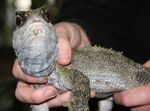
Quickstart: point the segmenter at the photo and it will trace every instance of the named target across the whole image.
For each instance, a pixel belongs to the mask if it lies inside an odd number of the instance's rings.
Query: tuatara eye
[[[22,11],[18,11],[20,12],[16,12],[16,26],[18,26],[18,27],[23,25],[25,22],[28,16],[28,14]]]
[[[18,14],[16,17],[16,24],[17,26],[21,26],[23,24],[23,20]]]

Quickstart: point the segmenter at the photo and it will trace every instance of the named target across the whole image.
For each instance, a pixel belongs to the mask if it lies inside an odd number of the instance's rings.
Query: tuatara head
[[[16,11],[16,28],[18,28],[22,26],[27,23],[40,22],[49,22],[50,20],[50,14],[49,14],[47,9],[46,6],[44,6],[42,7],[34,10],[24,11]]]
[[[22,70],[29,75],[36,77],[39,77],[49,75],[53,70],[56,56],[57,50],[57,40],[54,28],[52,24],[50,22],[49,24],[49,19],[48,12],[46,7],[42,7],[37,9],[28,11],[17,11],[16,14],[16,28],[14,31],[13,35],[13,39],[12,44],[15,51],[16,55],[18,58],[19,59]]]

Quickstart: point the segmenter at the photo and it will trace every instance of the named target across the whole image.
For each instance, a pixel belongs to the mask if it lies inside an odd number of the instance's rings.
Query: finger
[[[55,26],[57,36],[58,38],[58,49],[59,49],[57,58],[57,62],[64,65],[69,64],[71,60],[71,47],[69,42],[69,38],[66,31],[63,27],[61,27],[58,25]]]
[[[19,81],[17,85],[16,91],[15,94],[17,99],[23,102],[35,104],[38,104],[46,101],[50,99],[55,97],[56,95],[56,91],[54,87],[50,86],[44,86],[40,88],[36,89],[29,87],[31,86],[23,82]]]
[[[67,39],[65,38],[59,38],[58,40],[59,44],[58,45],[59,49],[57,59],[58,63],[65,65],[70,63],[71,59],[71,48],[69,43]]]
[[[145,67],[150,68],[150,60],[148,60],[144,65]]]
[[[91,98],[95,97],[96,95],[96,93],[93,89],[91,92]]]
[[[125,106],[130,107],[142,105],[150,104],[150,85],[144,85],[146,86],[142,86],[128,90],[124,91],[114,94],[114,100],[117,102],[115,103],[121,104]]]
[[[73,23],[66,23],[65,28],[67,29],[69,37],[70,43],[71,48],[73,49],[77,48],[75,49],[80,48],[81,42],[82,44],[82,38],[81,40],[82,36],[81,38],[81,32],[80,28],[77,24]]]
[[[14,63],[13,69],[12,72],[15,78],[16,76],[16,78],[21,80],[24,81],[31,83],[46,83],[47,82],[47,78],[46,77],[36,78],[29,76],[23,72],[19,64],[19,62],[17,58]]]
[[[60,26],[62,26],[65,31],[64,30],[64,35],[66,33],[68,36],[71,48],[73,49],[78,48],[80,48],[90,45],[89,39],[88,38],[85,32],[78,24],[72,23],[62,22]]]
[[[54,107],[63,106],[66,102],[70,101],[71,96],[71,92],[69,91],[67,92],[66,92],[62,94],[58,94],[56,98],[53,99],[48,102],[49,107]],[[96,95],[95,91],[91,91],[91,97],[95,97]]]
[[[135,107],[137,108],[132,108],[131,111],[150,111],[150,105],[144,105],[146,106]]]
[[[64,104],[65,103],[69,101],[70,101],[71,93],[69,90],[68,92],[66,92],[62,94],[58,94],[56,98],[52,99],[49,101],[48,102],[49,107],[54,107],[63,106]]]
[[[71,24],[75,27],[73,27],[71,28],[70,26],[70,32],[72,36],[70,40],[71,46],[74,48],[81,48],[91,45],[90,41],[87,35],[83,29],[78,25],[74,23]],[[76,38],[75,40],[73,39]]]

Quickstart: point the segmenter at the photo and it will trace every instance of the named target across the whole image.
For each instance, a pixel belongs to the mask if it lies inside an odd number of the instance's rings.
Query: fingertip
[[[92,90],[91,93],[91,98],[95,97],[96,96],[96,92]]]
[[[60,64],[65,65],[69,64],[71,60],[71,57],[69,55],[65,55],[59,54],[57,58],[57,62]]]
[[[55,97],[57,94],[57,92],[55,88],[51,86],[43,86],[37,89],[32,88],[31,86],[21,81],[19,81],[15,92],[16,98],[21,101],[26,103],[37,104],[44,102],[50,99]],[[22,93],[23,92],[25,93]]]
[[[148,68],[150,68],[150,60],[148,60],[145,64],[144,62],[144,66]]]

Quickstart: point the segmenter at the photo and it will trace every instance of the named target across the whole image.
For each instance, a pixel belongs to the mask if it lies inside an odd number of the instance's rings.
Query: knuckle
[[[16,66],[14,65],[12,70],[12,74],[15,75],[13,76],[17,78],[17,74],[18,75],[16,71]]]
[[[42,94],[44,94],[40,92],[42,91],[38,89],[34,89],[32,92],[32,94],[30,94],[30,101],[35,104],[38,104],[44,102],[46,100],[43,95],[42,97]]]
[[[16,72],[14,67],[13,66],[12,73],[15,78],[17,77],[17,76]]]
[[[20,91],[18,87],[17,87],[15,91],[15,96],[18,100],[22,102],[26,102],[24,96],[23,96],[21,92],[20,94]]]
[[[39,100],[38,102],[38,99],[36,95],[37,94],[32,94],[30,98],[32,103],[37,104],[41,103],[40,102]]]
[[[20,78],[23,78],[21,79],[28,82],[29,80],[30,82],[30,78],[28,77],[26,76],[28,75],[22,74]]]
[[[20,95],[18,91],[18,87],[17,89],[16,87],[15,94],[16,97],[19,101],[20,99],[19,95]]]
[[[65,28],[63,23],[58,23],[60,24],[56,24],[55,27],[56,32],[66,31],[65,30]]]

